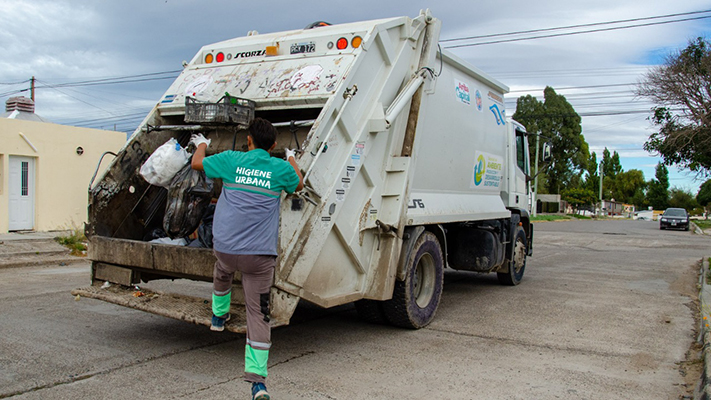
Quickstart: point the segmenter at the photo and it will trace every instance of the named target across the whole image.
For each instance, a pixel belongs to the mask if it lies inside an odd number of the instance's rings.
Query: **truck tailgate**
[[[133,288],[119,285],[113,285],[106,288],[98,286],[90,286],[73,290],[71,295],[96,299],[143,311],[200,325],[210,326],[212,313],[210,303],[207,299],[172,293],[164,293],[141,288],[139,292]],[[246,311],[244,305],[232,303],[231,308],[231,318],[226,325],[226,329],[231,332],[246,333]],[[287,324],[273,318],[271,324],[274,327]]]

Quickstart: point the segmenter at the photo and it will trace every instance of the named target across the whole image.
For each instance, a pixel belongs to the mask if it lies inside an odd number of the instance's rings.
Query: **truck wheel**
[[[514,286],[519,284],[523,277],[526,264],[527,246],[527,240],[525,232],[521,227],[517,227],[515,237],[512,260],[509,262],[508,271],[504,272],[498,272],[497,277],[500,283],[505,285]]]
[[[443,286],[444,262],[441,247],[437,238],[433,233],[425,231],[417,240],[411,251],[407,256],[406,276],[404,281],[396,281],[392,299],[382,303],[383,310],[388,321],[394,325],[407,328],[418,329],[427,325],[433,320],[440,301]]]
[[[385,316],[384,312],[382,308],[382,302],[380,301],[363,299],[355,302],[355,307],[359,317],[363,320],[369,323],[378,324],[383,324],[388,322]]]

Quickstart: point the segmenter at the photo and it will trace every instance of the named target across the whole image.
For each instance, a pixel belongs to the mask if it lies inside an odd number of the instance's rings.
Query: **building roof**
[[[0,118],[14,119],[41,122],[51,122],[34,113],[35,109],[34,101],[28,98],[21,96],[9,98],[6,102],[6,111],[0,115]]]

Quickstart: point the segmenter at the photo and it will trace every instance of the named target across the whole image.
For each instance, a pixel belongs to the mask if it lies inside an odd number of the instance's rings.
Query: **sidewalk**
[[[70,255],[70,250],[61,245],[54,240],[55,237],[67,235],[71,233],[67,231],[55,231],[51,232],[17,232],[0,234],[0,268],[12,268],[28,266],[55,265],[67,265],[73,263],[86,261],[86,258],[74,256]]]

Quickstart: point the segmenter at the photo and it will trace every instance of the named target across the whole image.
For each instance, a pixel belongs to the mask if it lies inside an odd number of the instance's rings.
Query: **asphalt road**
[[[657,223],[640,221],[582,221],[536,224],[534,255],[529,261],[523,283],[516,287],[499,286],[495,276],[448,271],[438,316],[429,327],[415,331],[362,323],[351,305],[329,310],[300,305],[292,325],[274,330],[268,386],[274,399],[547,399],[677,399],[688,391],[679,367],[694,340],[697,261],[711,255],[711,238],[686,232],[659,231]],[[241,380],[244,336],[219,332],[89,299],[75,300],[68,292],[89,282],[89,265],[85,263],[66,266],[0,269],[0,398],[24,399],[206,399],[249,398],[249,386]]]

